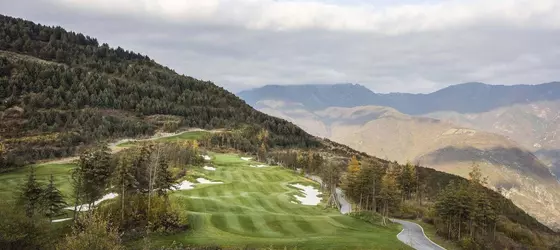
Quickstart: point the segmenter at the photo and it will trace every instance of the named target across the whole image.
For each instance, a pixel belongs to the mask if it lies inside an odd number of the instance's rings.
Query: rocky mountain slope
[[[531,151],[536,155],[551,168],[551,172],[560,178],[560,137],[560,101],[543,101],[527,104],[518,104],[511,106],[501,107],[487,112],[462,114],[457,112],[437,112],[423,115],[447,121],[464,126],[492,132],[503,135],[514,140]]]

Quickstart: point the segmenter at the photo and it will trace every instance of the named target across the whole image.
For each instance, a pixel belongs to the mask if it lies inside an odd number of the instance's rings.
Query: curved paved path
[[[394,222],[403,225],[403,229],[397,236],[398,239],[404,243],[418,250],[439,250],[446,249],[429,240],[424,233],[423,228],[419,225],[415,223],[407,221],[395,219],[390,220]]]
[[[344,193],[341,188],[336,188],[335,192],[337,201],[338,201],[341,214],[347,214],[351,212],[351,205],[345,198]],[[307,175],[306,173],[306,177],[322,185],[322,180],[319,176],[311,175]]]

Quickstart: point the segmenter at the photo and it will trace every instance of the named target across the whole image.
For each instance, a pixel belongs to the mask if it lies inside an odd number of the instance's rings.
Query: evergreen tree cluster
[[[63,196],[58,188],[54,185],[54,178],[51,174],[48,185],[45,187],[36,180],[35,167],[31,166],[28,178],[21,188],[20,192],[16,198],[18,206],[24,209],[27,217],[32,218],[37,215],[44,216],[52,218],[62,213],[63,208],[67,206]]]
[[[125,236],[134,238],[151,231],[167,232],[185,229],[187,223],[185,215],[171,203],[167,196],[168,192],[174,188],[176,180],[182,176],[172,173],[172,169],[183,169],[193,164],[199,164],[204,161],[199,154],[196,142],[186,142],[164,143],[145,143],[129,149],[124,150],[114,155],[108,154],[106,146],[100,145],[81,154],[78,166],[74,171],[73,177],[75,204],[87,204],[88,212],[94,207]],[[117,200],[100,207],[94,202],[109,192],[117,195]],[[77,207],[77,211],[81,210]]]
[[[266,142],[267,147],[283,147],[292,146],[309,147],[316,146],[317,142],[301,129],[286,121],[266,115],[253,109],[239,98],[212,83],[181,75],[156,63],[149,58],[119,47],[115,49],[105,44],[100,45],[97,40],[79,33],[69,32],[59,27],[49,27],[6,16],[0,16],[0,116],[4,120],[0,126],[0,137],[5,138],[5,147],[13,163],[18,159],[22,162],[37,159],[66,156],[75,153],[76,147],[103,139],[151,134],[157,129],[163,127],[168,130],[174,127],[223,128],[238,128],[252,125],[257,131],[264,129],[270,133]],[[165,115],[179,118],[175,124],[156,122],[147,118],[153,115]]]

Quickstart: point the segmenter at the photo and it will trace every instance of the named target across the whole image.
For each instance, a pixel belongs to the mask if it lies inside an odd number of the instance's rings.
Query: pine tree
[[[405,200],[411,199],[412,195],[412,191],[413,193],[417,188],[416,177],[417,179],[416,172],[416,167],[408,162],[407,163],[407,164],[401,167],[401,171],[399,176],[398,177],[399,185],[402,191],[402,199]]]
[[[169,165],[167,161],[164,157],[161,157],[159,163],[158,172],[153,187],[156,191],[157,195],[161,196],[165,196],[166,195],[168,190],[170,190],[173,186],[175,181],[171,172],[169,169]]]
[[[23,206],[28,217],[32,217],[40,208],[41,196],[43,192],[41,185],[37,182],[36,178],[35,167],[31,165],[30,172],[26,181],[21,188],[21,191],[17,200],[19,205]]]
[[[126,153],[121,155],[118,159],[116,170],[116,174],[113,181],[117,186],[118,191],[120,195],[119,197],[121,204],[121,221],[124,221],[125,206],[125,202],[129,195],[127,193],[136,188],[136,181],[134,177],[132,163],[133,161],[131,153]]]
[[[88,204],[88,207],[92,207],[95,201],[103,196],[113,169],[111,161],[111,156],[107,145],[102,145],[94,149],[81,154],[79,160],[78,167],[74,169],[72,174],[74,193],[76,205],[82,203]]]
[[[45,214],[48,218],[52,220],[52,217],[60,214],[60,213],[64,207],[69,206],[64,200],[64,198],[59,189],[54,185],[54,178],[51,174],[49,181],[49,183],[42,193],[42,204],[43,210]]]

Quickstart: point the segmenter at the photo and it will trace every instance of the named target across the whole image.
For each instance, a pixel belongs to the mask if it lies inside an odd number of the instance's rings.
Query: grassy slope
[[[315,184],[280,167],[260,168],[251,168],[247,162],[242,160],[236,155],[213,155],[213,161],[216,171],[204,171],[206,178],[216,181],[223,181],[225,184],[199,185],[195,189],[174,192],[171,196],[192,214],[191,219],[194,230],[180,234],[159,237],[155,240],[161,244],[176,241],[187,244],[200,245],[211,244],[236,247],[243,246],[287,246],[302,249],[406,249],[409,248],[396,239],[396,235],[400,229],[396,227],[389,228],[370,224],[364,221],[341,215],[337,210],[324,209],[320,206],[307,206],[291,203],[299,191],[287,185],[296,182],[311,185]]]
[[[71,193],[72,190],[70,172],[76,165],[71,164],[45,164],[36,166],[36,177],[38,181],[46,185],[47,184],[51,174],[55,177],[55,185],[61,190],[67,201],[70,201]],[[7,201],[14,199],[14,196],[21,185],[26,181],[30,166],[6,173],[0,175],[0,199]]]

